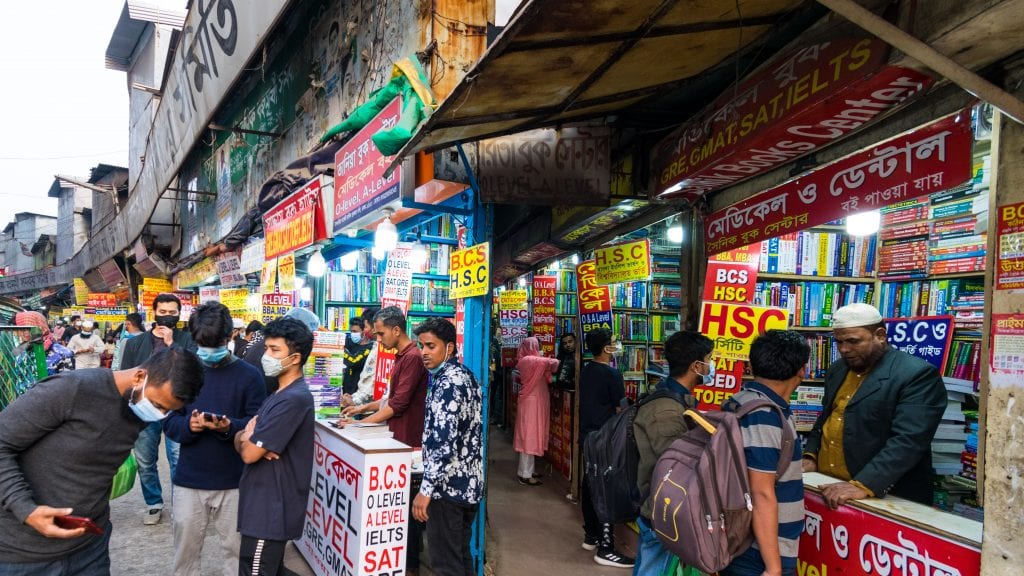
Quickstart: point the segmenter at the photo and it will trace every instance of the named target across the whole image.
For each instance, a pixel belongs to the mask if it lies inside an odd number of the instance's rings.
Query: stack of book
[[[798,432],[809,432],[823,411],[823,405],[824,389],[819,386],[799,386],[792,395],[790,405]]]
[[[957,274],[978,271],[984,268],[987,243],[987,215],[989,198],[987,187],[968,185],[930,196],[930,211],[932,222],[932,230],[929,239],[930,274]]]
[[[342,434],[349,437],[357,439],[393,438],[393,434],[386,423],[362,423],[358,421],[347,423],[342,430]]]
[[[885,278],[907,278],[922,277],[928,274],[928,238],[929,199],[923,198],[903,202],[881,209],[882,218],[878,259],[878,276]]]
[[[811,230],[788,234],[762,242],[758,271],[766,273],[795,274],[810,276],[869,277],[874,275],[876,237],[872,236],[856,237],[839,232],[824,232]]]

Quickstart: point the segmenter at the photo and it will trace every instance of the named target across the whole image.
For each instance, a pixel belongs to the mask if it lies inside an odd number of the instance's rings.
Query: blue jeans
[[[637,518],[637,525],[639,529],[638,549],[632,576],[662,576],[672,561],[674,556],[662,544],[655,533],[643,518]]]
[[[66,557],[50,561],[31,563],[0,563],[0,576],[110,576],[109,544],[112,525],[108,522],[105,527],[103,537],[88,536],[95,540],[81,550]]]
[[[751,548],[734,559],[732,563],[727,567],[719,572],[719,576],[761,576],[765,570],[765,566],[760,554],[756,549]],[[789,568],[783,567],[782,572],[783,576],[795,576],[796,572],[794,568]]]
[[[138,474],[144,499],[148,507],[158,507],[163,505],[162,490],[158,471],[159,447],[163,430],[161,422],[154,422],[147,425],[140,434],[136,442],[134,450],[138,468]],[[180,448],[179,444],[165,437],[165,447],[166,455],[170,468],[172,480],[176,467]]]

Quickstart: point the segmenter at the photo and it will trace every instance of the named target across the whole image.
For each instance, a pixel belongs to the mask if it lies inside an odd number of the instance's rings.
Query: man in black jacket
[[[803,471],[818,471],[845,481],[823,487],[823,496],[830,507],[835,508],[847,501],[890,494],[931,506],[932,499],[931,443],[947,403],[947,394],[939,372],[930,363],[888,346],[886,330],[878,310],[868,304],[852,304],[835,311],[832,323],[835,342],[842,359],[832,364],[825,378],[824,410],[810,433],[804,451]]]
[[[196,347],[188,331],[177,330],[181,307],[181,301],[173,294],[164,293],[158,295],[153,302],[154,317],[156,326],[147,334],[143,334],[126,341],[121,361],[121,369],[133,368],[140,365],[156,352],[173,347],[178,347],[195,352]],[[155,422],[143,429],[136,442],[134,450],[137,462],[139,479],[147,509],[144,518],[144,524],[153,525],[160,522],[164,503],[157,465],[161,437],[163,433],[161,423]],[[168,438],[165,442],[165,450],[173,478],[180,446]]]

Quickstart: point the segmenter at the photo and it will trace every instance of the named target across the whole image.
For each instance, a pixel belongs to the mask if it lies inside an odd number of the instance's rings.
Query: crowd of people
[[[151,325],[145,327],[141,314],[129,313],[119,328],[101,337],[92,321],[74,317],[50,327],[40,312],[18,312],[15,323],[40,329],[50,373],[0,413],[0,574],[66,575],[109,574],[110,496],[112,477],[133,452],[145,506],[142,524],[160,524],[169,500],[174,554],[166,573],[198,576],[207,530],[217,532],[225,574],[290,574],[283,564],[286,543],[302,535],[313,463],[315,404],[302,375],[321,321],[311,311],[297,307],[266,324],[236,320],[221,302],[208,302],[194,308],[182,329],[180,300],[171,293],[154,298]],[[406,330],[406,316],[395,306],[352,317],[345,350],[344,416],[386,423],[398,441],[422,449],[423,473],[416,475],[411,500],[407,574],[417,574],[423,537],[431,544],[434,574],[466,576],[476,573],[469,550],[471,528],[483,490],[482,391],[474,375],[457,361],[455,326],[448,320],[429,317],[415,328],[416,344]],[[398,350],[386,397],[374,401],[374,377],[378,348]],[[174,490],[163,491],[157,467],[162,442]]]

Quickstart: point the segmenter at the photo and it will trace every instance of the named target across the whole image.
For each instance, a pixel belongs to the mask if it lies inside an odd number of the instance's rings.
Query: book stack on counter
[[[989,193],[987,187],[969,185],[930,196],[930,215],[932,222],[932,229],[929,238],[929,268],[932,275],[969,273],[984,269],[987,244],[988,212]]]
[[[799,386],[792,394],[790,405],[798,432],[809,432],[823,411],[824,388],[820,386]]]
[[[967,395],[973,393],[973,383],[944,378],[944,382],[947,392],[947,406],[932,442],[933,467],[937,475],[945,476],[957,474],[961,468],[961,455],[968,436],[965,428],[967,419],[964,413],[964,404],[967,400]]]
[[[761,257],[759,261],[759,272],[812,276],[869,277],[874,275],[876,236],[852,236],[839,232],[800,231],[761,242]]]
[[[882,218],[878,253],[878,276],[882,278],[919,278],[928,274],[929,206],[928,197],[901,202],[881,209]]]
[[[386,423],[362,423],[357,421],[348,423],[342,429],[342,434],[349,437],[357,439],[388,438],[393,438],[393,434]]]

